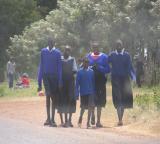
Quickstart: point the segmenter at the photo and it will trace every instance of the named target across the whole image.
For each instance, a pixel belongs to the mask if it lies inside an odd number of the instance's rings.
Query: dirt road
[[[160,139],[151,137],[144,136],[137,134],[133,134],[126,131],[127,125],[121,128],[115,126],[116,122],[116,114],[107,112],[109,118],[102,118],[103,123],[106,128],[100,129],[93,128],[91,129],[86,129],[86,115],[84,118],[83,125],[81,129],[77,127],[77,123],[79,110],[74,116],[73,119],[74,128],[65,128],[57,127],[59,128],[43,127],[43,123],[46,117],[45,108],[45,101],[44,97],[40,98],[36,97],[31,99],[26,99],[19,101],[0,101],[0,144],[58,144],[83,144],[87,143],[97,144],[101,144],[105,143],[112,144],[151,144],[160,144]],[[58,115],[56,120],[59,125],[59,116]],[[125,117],[125,123],[127,124],[127,120]]]
[[[55,128],[45,127],[39,126],[22,121],[5,119],[4,118],[0,118],[0,143],[3,144],[76,144],[86,144],[90,143],[95,144],[107,144],[105,143],[112,144],[160,144],[159,140],[151,139],[146,138],[142,137],[125,136],[109,132],[105,132],[93,130],[85,129],[71,128],[67,129],[63,128]]]

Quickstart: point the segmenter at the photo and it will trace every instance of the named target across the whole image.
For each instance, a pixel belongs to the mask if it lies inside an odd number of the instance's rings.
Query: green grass
[[[0,100],[8,99],[21,98],[29,97],[33,97],[37,96],[37,82],[33,80],[32,81],[31,79],[30,88],[17,89],[13,88],[14,89],[9,89],[8,86],[7,82],[1,83],[0,86]]]

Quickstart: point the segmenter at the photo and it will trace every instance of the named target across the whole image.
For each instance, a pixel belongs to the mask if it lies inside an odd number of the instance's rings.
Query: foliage
[[[30,87],[31,88],[21,88],[17,89],[13,88],[15,89],[10,89],[8,88],[8,84],[5,82],[1,83],[0,88],[0,99],[3,100],[5,99],[6,101],[7,99],[10,100],[17,98],[20,99],[22,98],[33,97],[37,96],[37,82],[35,80],[31,80]]]
[[[21,34],[21,33],[25,26],[27,26],[34,21],[40,19],[40,16],[36,9],[37,9],[36,4],[36,2],[32,0],[0,0],[0,40],[0,67],[1,65],[0,71],[1,75],[0,76],[0,81],[2,81],[4,77],[3,72],[4,74],[5,64],[7,60],[7,53],[8,47],[10,43],[10,39],[9,38],[15,34]]]
[[[40,12],[43,17],[47,15],[50,11],[56,8],[57,8],[57,0],[36,0],[39,12]]]
[[[0,97],[3,97],[5,94],[5,87],[1,85],[0,86]]]
[[[140,108],[142,109],[140,110],[154,110],[152,109],[160,110],[160,97],[159,86],[152,88],[150,94],[149,92],[147,93],[140,94],[136,95],[135,100],[135,105],[139,107]]]
[[[154,73],[154,68],[151,68],[151,66],[159,67],[159,60],[160,50],[157,52],[159,48],[160,31],[159,14],[160,4],[160,0],[153,1],[147,0],[134,0],[130,1],[126,0],[121,1],[103,0],[64,0],[58,2],[58,9],[52,11],[46,16],[45,20],[41,20],[34,23],[29,27],[25,29],[22,35],[16,35],[10,39],[12,42],[10,47],[9,54],[15,57],[16,56],[17,62],[19,66],[19,71],[26,69],[29,71],[33,71],[37,65],[38,58],[40,49],[46,45],[48,36],[51,36],[55,38],[57,43],[57,47],[63,48],[62,47],[67,44],[71,45],[73,48],[73,53],[76,55],[80,55],[82,51],[88,52],[89,50],[91,40],[96,40],[100,42],[100,47],[104,49],[105,52],[107,52],[114,48],[114,44],[116,39],[121,38],[124,42],[124,46],[131,54],[134,59],[135,54],[144,57],[144,52],[145,48],[148,50],[147,57],[144,58],[146,63],[147,74],[146,79],[148,83],[156,83],[153,77],[158,78],[159,69],[156,70],[156,77]],[[25,63],[18,62],[18,59],[20,59]],[[15,55],[18,51],[19,56]],[[156,52],[156,56],[154,56],[155,50]],[[151,78],[148,77],[151,75]]]

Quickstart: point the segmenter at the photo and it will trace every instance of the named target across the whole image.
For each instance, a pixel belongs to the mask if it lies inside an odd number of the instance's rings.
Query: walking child
[[[62,78],[63,84],[61,94],[59,96],[59,102],[58,111],[60,115],[61,123],[62,126],[67,127],[73,127],[72,120],[72,114],[75,113],[76,109],[75,89],[75,79],[74,75],[75,75],[77,71],[77,67],[76,62],[74,57],[71,57],[71,50],[70,46],[66,46],[64,53],[62,57]],[[65,122],[64,124],[63,117],[63,113],[65,116]]]
[[[94,109],[95,103],[94,101],[95,97],[94,98],[95,92],[95,86],[94,71],[90,68],[89,67],[89,62],[87,58],[86,57],[83,61],[83,65],[81,69],[78,71],[76,81],[76,93],[77,99],[80,93],[80,107],[81,109],[79,118],[78,125],[81,126],[83,117],[83,115],[86,109],[88,110],[87,127],[88,128],[90,128],[91,127],[90,122],[91,115]]]

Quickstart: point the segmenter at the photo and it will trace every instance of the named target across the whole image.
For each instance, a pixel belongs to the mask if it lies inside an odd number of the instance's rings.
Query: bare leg
[[[88,112],[87,127],[87,128],[91,127],[90,124],[91,113],[93,112],[91,107],[89,107]]]
[[[72,127],[73,127],[72,120],[72,113],[69,113],[69,126]]]
[[[100,120],[101,120],[101,112],[102,108],[101,107],[97,107],[97,122],[96,126],[99,127],[103,127]]]
[[[122,126],[123,124],[123,120],[122,122],[124,112],[124,108],[123,107],[119,107],[117,108],[118,120],[119,118],[118,126]]]
[[[55,103],[53,97],[54,96],[51,97],[52,101],[52,122],[51,120],[52,124],[53,127],[57,127],[56,123],[55,122],[55,111],[56,107],[55,109]]]
[[[85,109],[83,108],[81,108],[80,115],[78,123],[79,126],[81,127],[83,115],[85,111]]]
[[[44,124],[45,125],[50,125],[50,96],[46,96],[46,107],[47,115],[47,119]]]
[[[93,107],[91,115],[91,124],[94,125],[95,125],[95,109]]]
[[[62,126],[64,123],[63,119],[63,115],[64,114],[60,113],[59,112],[61,123]]]

